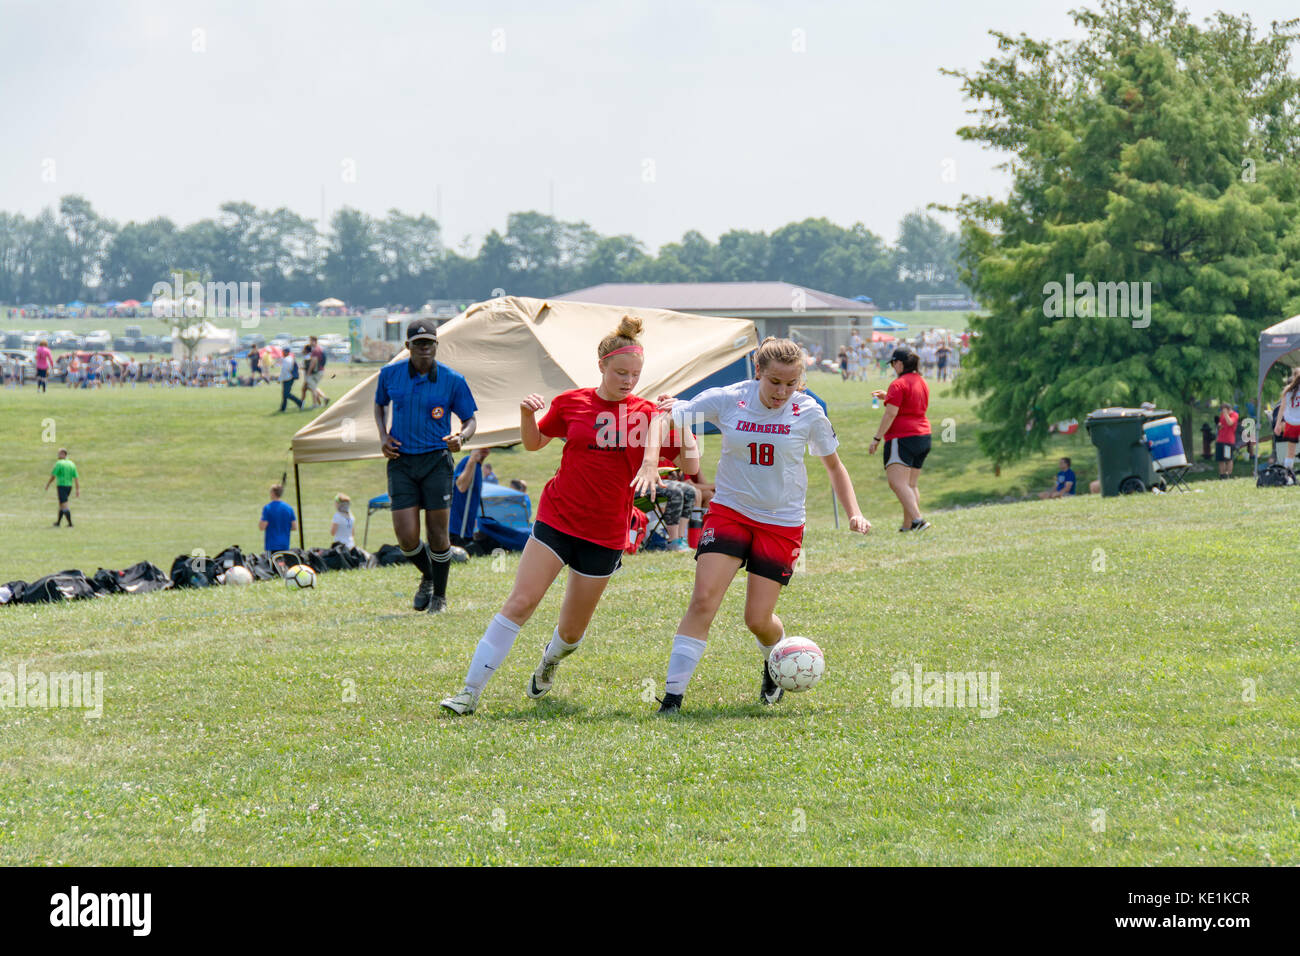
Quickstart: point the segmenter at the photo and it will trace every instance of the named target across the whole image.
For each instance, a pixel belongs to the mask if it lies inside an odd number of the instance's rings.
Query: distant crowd
[[[874,366],[881,377],[891,377],[890,366],[892,357],[897,347],[910,345],[919,357],[918,372],[924,377],[946,382],[960,368],[963,358],[970,352],[970,332],[964,332],[958,337],[944,330],[932,330],[917,334],[911,341],[891,336],[881,336],[873,341],[868,341],[855,329],[846,345],[839,348],[833,360],[828,360],[820,343],[804,344],[805,364],[809,369],[830,372],[838,371],[844,381],[867,381],[869,370]]]

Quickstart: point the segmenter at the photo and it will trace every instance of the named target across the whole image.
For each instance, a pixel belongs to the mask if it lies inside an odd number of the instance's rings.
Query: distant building
[[[872,303],[850,299],[784,282],[654,283],[608,283],[555,295],[553,299],[631,307],[656,308],[703,315],[752,319],[760,340],[766,336],[788,337],[792,327],[861,326],[866,337],[870,337],[871,321],[877,310]]]

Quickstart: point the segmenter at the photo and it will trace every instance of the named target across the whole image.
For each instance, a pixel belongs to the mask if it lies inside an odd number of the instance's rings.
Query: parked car
[[[112,343],[112,348],[118,352],[134,351],[136,340],[132,337],[120,337],[114,339]]]
[[[40,341],[49,339],[49,333],[45,330],[33,330],[22,334],[21,338],[23,347],[33,349],[38,345]]]
[[[241,336],[238,341],[240,349],[259,348],[266,344],[265,336],[255,333]]]
[[[125,327],[124,332],[124,336],[129,338],[138,339],[142,337],[142,330],[140,326],[136,325],[130,325]]]
[[[22,344],[23,334],[20,331],[16,332],[9,332],[4,335],[4,348],[15,349],[21,348]]]
[[[14,359],[18,359],[21,365],[24,382],[32,381],[36,378],[35,357],[35,352],[31,350],[5,348],[0,354],[6,365]]]
[[[160,343],[161,341],[160,337],[155,335],[149,335],[136,339],[136,352],[142,352],[157,353],[161,347]]]
[[[108,349],[112,342],[112,336],[110,332],[106,330],[95,330],[86,334],[83,339],[83,343],[86,349],[93,351]]]
[[[56,330],[49,339],[50,349],[63,349],[80,347],[82,343],[81,337],[71,330]]]

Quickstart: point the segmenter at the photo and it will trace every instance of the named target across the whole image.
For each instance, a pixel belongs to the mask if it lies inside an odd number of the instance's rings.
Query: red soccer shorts
[[[720,553],[741,559],[741,566],[753,574],[773,580],[782,585],[788,584],[801,551],[804,526],[782,526],[758,522],[714,502],[705,518],[696,557],[708,553]]]

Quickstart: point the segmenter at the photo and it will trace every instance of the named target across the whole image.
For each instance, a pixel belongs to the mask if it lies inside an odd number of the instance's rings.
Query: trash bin
[[[1148,410],[1133,408],[1108,408],[1092,411],[1084,422],[1091,440],[1098,450],[1099,472],[1102,494],[1107,497],[1145,491],[1164,483],[1156,471],[1144,428],[1146,422],[1171,416],[1168,410]]]

